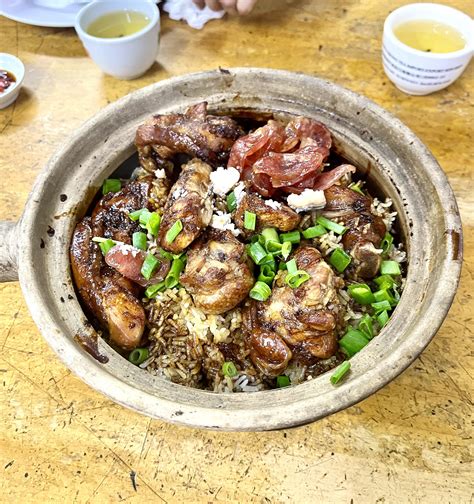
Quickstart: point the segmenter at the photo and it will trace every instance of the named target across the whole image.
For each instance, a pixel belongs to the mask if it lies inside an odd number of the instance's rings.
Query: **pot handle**
[[[16,235],[17,223],[6,221],[0,221],[0,282],[18,281],[18,266],[17,262],[18,250],[18,246],[16,240]]]

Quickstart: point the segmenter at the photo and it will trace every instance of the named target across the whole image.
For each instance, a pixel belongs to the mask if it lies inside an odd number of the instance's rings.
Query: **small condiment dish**
[[[15,82],[9,86],[6,90],[0,93],[0,109],[4,109],[13,103],[18,97],[25,75],[25,67],[19,58],[7,53],[0,53],[0,70],[5,70],[15,77]]]
[[[471,60],[474,49],[474,22],[469,16],[458,10],[444,5],[432,3],[416,3],[403,6],[393,11],[386,19],[384,25],[382,56],[385,73],[398,89],[407,94],[416,95],[426,95],[444,89],[455,81],[463,72]],[[457,30],[463,37],[466,43],[464,47],[458,51],[443,53],[424,52],[406,45],[397,38],[394,32],[397,26],[408,21],[415,21],[428,20],[446,24]]]

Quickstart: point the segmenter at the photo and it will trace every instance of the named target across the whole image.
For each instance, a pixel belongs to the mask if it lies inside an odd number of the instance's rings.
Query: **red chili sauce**
[[[0,70],[0,94],[7,90],[16,80],[15,76],[11,73],[5,70],[1,69]]]

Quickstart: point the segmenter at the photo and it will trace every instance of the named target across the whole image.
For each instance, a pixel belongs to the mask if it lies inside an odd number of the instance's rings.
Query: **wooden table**
[[[124,83],[102,74],[87,56],[73,30],[30,27],[0,17],[0,51],[18,55],[27,67],[25,86],[17,103],[0,113],[0,219],[18,219],[33,181],[49,157],[81,123],[109,103],[136,89],[174,75],[221,66],[260,66],[302,71],[330,79],[367,96],[397,115],[428,145],[448,175],[463,215],[465,239],[465,263],[459,291],[447,320],[424,354],[401,376],[374,396],[347,410],[306,427],[286,431],[262,433],[220,433],[194,430],[154,421],[118,406],[89,388],[67,370],[43,340],[28,314],[18,282],[0,285],[0,337],[1,419],[0,470],[3,479],[0,501],[11,503],[159,502],[324,503],[418,502],[471,503],[470,467],[470,401],[472,360],[467,356],[472,349],[474,272],[473,125],[474,64],[451,88],[426,97],[408,97],[394,88],[382,71],[380,50],[383,20],[391,10],[407,1],[372,0],[264,1],[250,18],[213,21],[200,32],[164,17],[159,60],[142,79]],[[473,16],[472,0],[444,0]],[[131,474],[135,474],[136,490],[132,484]]]

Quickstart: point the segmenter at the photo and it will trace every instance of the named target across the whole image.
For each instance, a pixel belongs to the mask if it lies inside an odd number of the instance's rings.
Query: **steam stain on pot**
[[[51,226],[48,226],[47,233],[49,237],[53,237],[55,233],[54,227],[53,229]]]
[[[448,238],[451,242],[451,259],[456,261],[460,259],[462,254],[461,237],[460,233],[454,230],[448,230],[444,233],[447,234]]]

